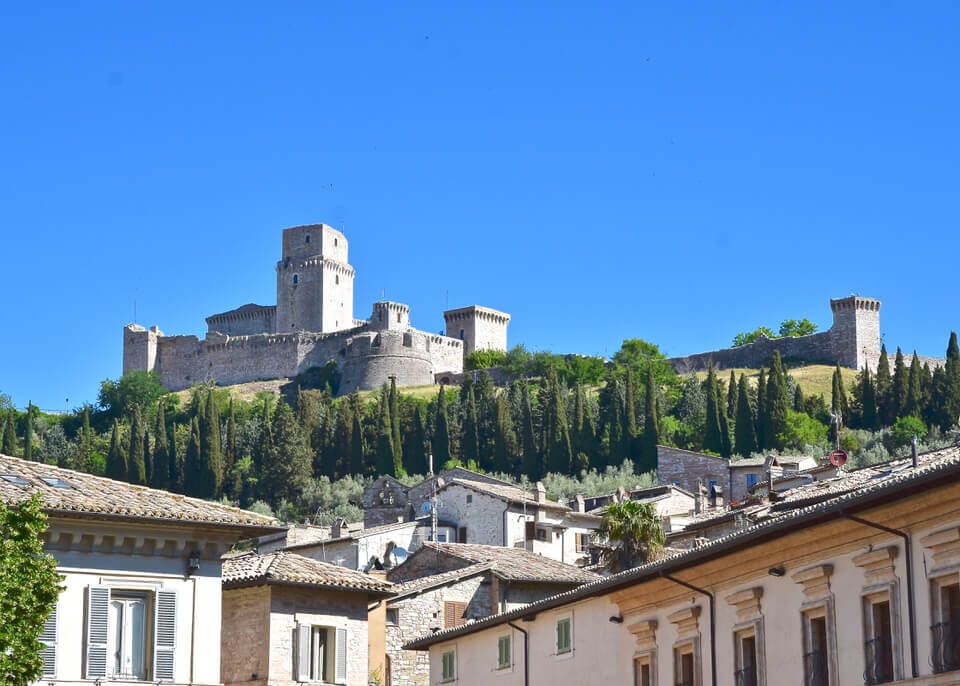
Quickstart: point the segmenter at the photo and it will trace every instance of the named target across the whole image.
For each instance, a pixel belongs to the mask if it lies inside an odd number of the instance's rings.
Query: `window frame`
[[[133,588],[110,587],[110,596],[108,606],[107,669],[106,680],[136,681],[145,682],[153,680],[153,673],[155,594],[152,590]],[[143,626],[140,639],[143,665],[143,677],[114,671],[116,655],[123,648],[116,645],[116,629],[113,608],[115,602],[122,603],[125,608],[135,601],[142,601],[143,607],[142,622]],[[124,609],[124,616],[128,612]]]
[[[765,686],[765,670],[761,664],[762,644],[762,635],[758,633],[757,623],[751,622],[745,626],[734,630],[734,683],[738,686]],[[753,664],[754,676],[752,684],[743,682],[736,676],[746,668],[743,648],[744,640],[753,640]]]
[[[633,676],[634,686],[644,686],[641,680],[640,672],[639,668],[646,666],[648,669],[648,686],[657,686],[658,678],[656,664],[656,650],[654,649],[633,655]]]
[[[440,683],[449,683],[457,681],[457,653],[456,646],[454,646],[441,652],[441,678]],[[450,663],[453,672],[448,676],[447,671],[447,656],[452,656]]]
[[[826,657],[824,661],[827,671],[826,679],[822,682],[823,686],[839,686],[838,677],[837,651],[836,638],[836,623],[832,598],[804,605],[801,609],[802,647],[802,654],[804,658],[804,685],[809,686],[815,686],[815,682],[810,680],[814,677],[808,670],[806,656],[813,654],[813,638],[812,625],[814,620],[823,619],[825,625]]]
[[[674,683],[678,686],[688,686],[685,682],[681,681],[682,675],[682,660],[685,655],[691,655],[692,671],[692,679],[689,686],[702,686],[702,669],[698,638],[689,638],[684,640],[676,642],[673,646],[673,669]]]
[[[574,633],[573,612],[568,612],[555,617],[554,628],[554,657],[561,659],[566,659],[572,657],[574,653]],[[568,644],[565,650],[561,650],[560,641],[560,625],[565,622],[568,624]]]
[[[495,671],[500,673],[512,671],[514,664],[512,632],[506,632],[497,636],[497,666]],[[505,664],[502,659],[504,655],[503,646],[503,641],[506,641],[507,662]]]
[[[385,611],[385,624],[388,626],[399,626],[400,622],[400,608],[391,608],[387,607]],[[392,622],[390,618],[392,612],[393,614],[394,620]]]
[[[960,665],[947,664],[939,665],[935,658],[938,641],[936,633],[938,628],[942,626],[945,621],[944,594],[945,589],[956,585],[960,591],[960,577],[956,569],[947,573],[941,573],[929,578],[930,599],[931,661],[934,674],[945,674],[958,671]],[[950,633],[960,635],[960,625]],[[956,642],[959,638],[954,638]]]

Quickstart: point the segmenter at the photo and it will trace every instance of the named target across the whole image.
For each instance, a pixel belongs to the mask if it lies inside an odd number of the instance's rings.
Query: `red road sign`
[[[829,457],[830,462],[833,466],[837,467],[841,467],[847,462],[848,458],[846,451],[839,449],[832,452]]]

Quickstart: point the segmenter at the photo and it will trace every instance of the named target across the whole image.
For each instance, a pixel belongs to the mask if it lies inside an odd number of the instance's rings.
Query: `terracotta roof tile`
[[[15,504],[27,499],[35,492],[41,492],[46,512],[67,516],[87,516],[124,517],[225,526],[253,527],[264,533],[278,529],[280,525],[274,518],[213,502],[119,481],[0,454],[0,502]]]
[[[288,551],[279,551],[263,555],[251,552],[224,559],[222,573],[223,586],[234,587],[266,583],[295,584],[350,591],[372,592],[384,595],[393,595],[393,584],[362,572],[305,557]]]
[[[499,577],[509,581],[551,582],[562,583],[585,583],[597,580],[597,575],[576,566],[557,561],[521,548],[455,543],[430,543],[430,547],[437,546],[441,551],[474,563],[492,563],[492,571]]]

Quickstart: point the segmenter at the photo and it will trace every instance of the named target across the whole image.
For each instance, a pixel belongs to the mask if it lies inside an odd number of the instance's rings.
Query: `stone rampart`
[[[276,306],[263,306],[248,304],[234,310],[206,317],[208,332],[217,332],[231,336],[241,336],[265,333],[274,333],[276,329]]]

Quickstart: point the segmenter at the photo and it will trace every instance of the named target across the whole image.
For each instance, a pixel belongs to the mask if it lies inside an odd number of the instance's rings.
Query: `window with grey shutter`
[[[107,667],[107,649],[109,620],[108,616],[110,601],[110,588],[105,586],[88,585],[86,640],[86,678],[106,677]]]
[[[155,599],[156,610],[155,614],[154,653],[154,680],[173,680],[175,671],[176,624],[177,604],[175,591],[157,591]]]
[[[345,684],[347,679],[347,630],[343,628],[336,628],[336,641],[335,648],[336,652],[335,665],[335,681],[339,684]]]
[[[306,682],[311,680],[311,648],[312,626],[308,624],[298,624],[296,627],[296,652],[295,679],[299,682]]]
[[[43,661],[42,676],[48,678],[55,678],[57,669],[57,605],[55,605],[53,610],[50,615],[44,623],[39,639],[43,645],[40,655]]]

